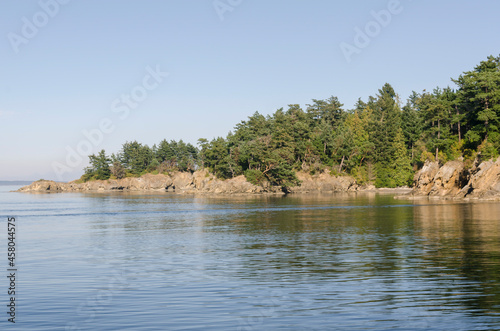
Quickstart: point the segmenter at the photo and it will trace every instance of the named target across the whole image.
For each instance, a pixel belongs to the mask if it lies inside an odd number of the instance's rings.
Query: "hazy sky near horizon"
[[[137,140],[150,146],[164,139],[182,140],[195,144],[198,138],[224,136],[238,123],[257,111],[266,115],[290,104],[300,104],[304,109],[311,100],[337,96],[347,109],[352,108],[358,98],[365,100],[388,81],[404,101],[412,91],[431,90],[436,87],[454,86],[450,79],[472,69],[488,56],[500,54],[498,41],[500,2],[492,0],[474,1],[423,1],[239,0],[160,0],[138,1],[103,0],[55,0],[25,1],[0,0],[0,75],[0,180],[78,179],[87,163],[87,157],[80,155],[90,147],[93,154],[104,148],[108,153],[117,152],[125,141]],[[347,57],[340,45],[357,49]]]

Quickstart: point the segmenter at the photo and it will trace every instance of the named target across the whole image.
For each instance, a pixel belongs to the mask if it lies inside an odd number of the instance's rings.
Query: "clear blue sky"
[[[68,161],[68,148],[74,150],[86,140],[82,130],[96,130],[104,117],[110,120],[114,131],[102,134],[102,141],[91,144],[94,153],[104,148],[108,153],[117,152],[125,141],[136,140],[151,145],[165,138],[196,143],[197,139],[224,136],[239,122],[256,111],[267,114],[293,103],[305,105],[315,99],[337,96],[348,110],[360,96],[363,100],[374,94],[386,82],[390,82],[404,102],[412,91],[452,86],[451,77],[456,78],[464,71],[470,70],[489,55],[499,55],[500,1],[418,1],[402,0],[387,24],[373,25],[372,11],[388,10],[390,1],[274,0],[217,0],[230,8],[215,10],[214,0],[163,0],[133,1],[109,0],[59,0],[24,1],[0,0],[0,180],[75,179],[81,175],[86,162]],[[355,46],[356,28],[372,27],[370,41],[347,61],[340,46],[343,42]],[[130,110],[128,117],[117,111],[121,96],[134,91],[139,101],[134,109],[121,103],[121,108]],[[148,76],[148,68],[169,73],[159,84]],[[63,165],[56,174],[53,164]],[[150,91],[143,89],[144,78]]]

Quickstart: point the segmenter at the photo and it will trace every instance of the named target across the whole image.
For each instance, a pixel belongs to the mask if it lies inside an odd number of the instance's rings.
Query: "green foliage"
[[[486,61],[482,61],[473,71],[466,72],[457,79],[453,81],[459,86],[458,97],[460,103],[458,106],[464,114],[464,119],[470,130],[466,133],[466,137],[472,145],[471,148],[476,148],[493,133],[499,133],[500,127],[500,57],[496,57],[490,56]]]
[[[397,133],[393,144],[395,152],[394,167],[392,172],[395,185],[400,186],[410,185],[413,177],[413,172],[409,155],[404,140],[403,130],[400,128]]]
[[[397,186],[395,179],[393,178],[394,174],[393,169],[392,168],[380,163],[377,163],[375,168],[376,174],[375,186],[378,188],[386,187],[389,188],[393,188]]]
[[[164,163],[164,168],[172,170],[195,172],[197,166],[199,150],[189,143],[185,143],[181,140],[177,142],[173,140],[169,142],[165,140],[162,140],[156,149],[154,157],[152,161],[155,170],[159,165]]]
[[[266,178],[263,173],[259,170],[253,169],[248,169],[244,172],[245,178],[246,176],[247,181],[255,185],[261,185],[266,179]]]
[[[233,163],[231,160],[227,140],[226,142],[224,138],[221,137],[214,139],[210,142],[203,142],[201,145],[201,157],[203,160],[205,168],[206,167],[219,178],[223,178],[225,179],[233,177],[234,172],[235,171],[231,172],[231,167],[235,165]]]
[[[451,160],[455,160],[459,158],[463,155],[462,150],[463,152],[464,141],[462,140],[460,141],[456,140],[450,147],[450,151],[449,155],[450,155],[449,159]]]
[[[283,162],[270,169],[270,172],[264,173],[269,181],[273,185],[280,186],[285,193],[288,193],[290,188],[295,186],[300,185],[300,182],[296,176],[295,172],[291,166],[287,163]]]
[[[369,183],[370,180],[368,175],[367,166],[363,165],[364,166],[357,166],[352,169],[351,174],[354,177],[358,184],[362,185],[368,183]]]
[[[480,159],[480,161],[484,161],[499,157],[499,155],[498,148],[492,143],[487,140],[486,138],[478,148]]]
[[[379,91],[377,98],[368,102],[368,107],[374,110],[373,111],[370,126],[370,130],[371,132],[370,139],[373,145],[373,157],[375,162],[379,163],[390,164],[394,159],[394,148],[392,143],[394,140],[401,122],[401,113],[398,105],[396,101],[396,94],[392,86],[386,83]]]
[[[147,167],[146,171],[150,173],[154,172],[155,171],[157,172],[160,165],[159,161],[154,157]]]
[[[111,175],[111,171],[109,165],[111,159],[107,157],[105,151],[101,150],[98,155],[93,154],[89,156],[90,165],[85,170],[85,174],[80,178],[84,181],[95,180],[104,180],[109,179]]]
[[[153,151],[146,145],[144,145],[136,141],[131,142],[127,142],[123,144],[122,149],[119,155],[120,161],[123,166],[133,174],[138,175],[147,169],[154,157]]]
[[[421,137],[423,130],[423,120],[421,115],[415,102],[418,100],[418,95],[414,91],[412,95],[402,110],[402,123],[401,127],[404,135],[407,148],[411,151],[411,160],[412,164],[416,164],[418,162],[415,156],[415,149],[417,143]]]

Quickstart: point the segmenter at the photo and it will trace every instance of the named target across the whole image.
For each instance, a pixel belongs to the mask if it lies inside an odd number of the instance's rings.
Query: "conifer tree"
[[[394,168],[393,166],[394,181],[396,186],[402,186],[409,185],[413,174],[410,160],[407,149],[405,145],[403,130],[400,128],[397,133],[393,145],[395,153]]]

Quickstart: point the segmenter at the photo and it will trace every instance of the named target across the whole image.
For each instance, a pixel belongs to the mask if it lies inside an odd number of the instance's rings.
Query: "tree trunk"
[[[339,174],[341,172],[343,165],[345,157],[346,156],[343,156],[341,162],[340,166],[339,167]]]

